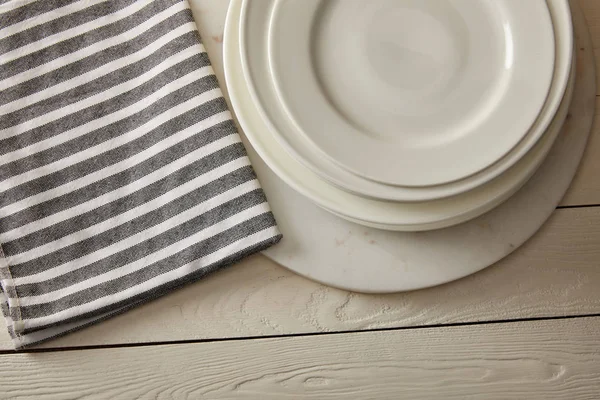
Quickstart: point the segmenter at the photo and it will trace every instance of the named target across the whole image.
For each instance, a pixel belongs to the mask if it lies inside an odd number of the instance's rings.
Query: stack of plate
[[[485,213],[511,196],[531,177],[547,155],[564,122],[571,97],[573,76],[573,37],[568,0],[369,0],[232,0],[240,6],[238,35],[231,44],[240,48],[231,62],[239,64],[256,111],[239,120],[254,148],[280,178],[321,207],[341,217],[366,226],[397,231],[429,230],[455,225]]]

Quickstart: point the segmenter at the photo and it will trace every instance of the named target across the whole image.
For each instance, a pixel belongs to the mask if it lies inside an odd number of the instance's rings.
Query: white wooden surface
[[[361,330],[374,328],[416,326],[476,321],[600,313],[600,208],[578,208],[559,210],[535,237],[521,249],[497,265],[454,283],[420,291],[387,295],[362,295],[326,287],[300,277],[259,256],[210,277],[122,315],[62,338],[43,344],[46,348],[240,337],[317,332]],[[7,337],[2,343],[4,349],[11,349],[12,345]]]
[[[482,272],[453,283],[416,292],[380,296],[355,294],[328,288],[295,275],[259,255],[127,313],[84,330],[42,345],[44,353],[14,353],[4,329],[0,331],[0,399],[24,398],[296,398],[303,395],[309,398],[397,398],[400,392],[411,398],[528,398],[600,399],[600,317],[502,323],[492,323],[501,320],[593,315],[600,315],[600,206],[600,119],[598,115],[586,153],[576,179],[559,208],[537,235],[508,258]],[[191,0],[195,16],[219,78],[223,78],[220,45],[227,0]],[[579,0],[590,25],[600,72],[600,0]],[[303,335],[308,333],[370,330],[378,328],[418,327],[451,323],[466,323],[461,327],[426,328],[271,339],[249,339],[269,335]],[[92,350],[75,350],[79,346],[100,346]],[[224,340],[210,343],[194,342],[201,339]],[[469,325],[479,321],[490,322],[482,325]],[[176,344],[152,345],[156,342]]]
[[[574,320],[541,321],[379,332],[372,332],[190,344],[183,344],[12,355],[5,355],[0,363],[0,375],[5,378],[0,396],[38,399],[174,399],[294,399],[300,397],[310,399],[399,399],[538,399],[542,400],[561,399],[577,400],[597,399],[600,391],[600,318],[583,318]]]

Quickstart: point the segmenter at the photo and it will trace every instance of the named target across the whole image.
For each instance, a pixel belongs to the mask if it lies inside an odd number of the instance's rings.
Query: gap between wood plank
[[[471,326],[509,324],[527,322],[561,320],[588,318],[596,318],[600,317],[600,313],[594,313],[592,314],[520,318],[511,319],[434,324],[413,326],[381,328],[376,328],[360,330],[347,330],[324,332],[311,332],[292,334],[253,336],[183,340],[150,342],[97,345],[32,349],[27,349],[18,351],[12,350],[0,350],[0,356],[10,354],[45,353],[70,351],[108,349],[159,346],[170,345],[198,344],[216,342],[229,342],[251,340],[276,339],[282,338],[320,336],[329,336],[347,334],[356,334],[378,332],[400,331],[426,329]]]
[[[593,208],[600,207],[600,204],[585,204],[583,205],[560,205],[555,208],[558,209],[567,209],[586,208]]]

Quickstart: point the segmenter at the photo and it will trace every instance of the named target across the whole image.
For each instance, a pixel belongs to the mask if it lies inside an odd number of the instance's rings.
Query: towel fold
[[[238,134],[201,41],[186,0],[115,0],[91,2],[87,0],[10,0],[0,5],[0,241],[2,254],[0,258],[1,302],[9,332],[17,348],[51,338],[96,322],[137,305],[276,243],[281,236]]]

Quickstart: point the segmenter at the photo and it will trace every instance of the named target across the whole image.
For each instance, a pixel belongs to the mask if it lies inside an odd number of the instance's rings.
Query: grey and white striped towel
[[[226,105],[186,1],[178,0],[0,0],[0,219],[2,310],[17,348],[72,331],[128,309],[276,243],[281,237]]]

